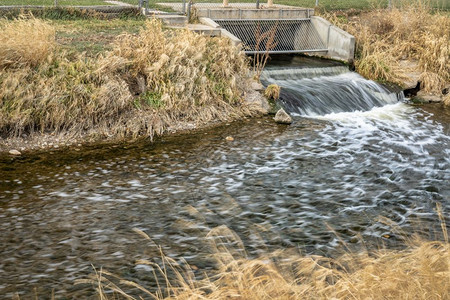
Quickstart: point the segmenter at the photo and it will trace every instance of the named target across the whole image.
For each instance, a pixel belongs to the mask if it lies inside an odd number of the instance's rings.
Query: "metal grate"
[[[327,47],[318,34],[310,19],[274,20],[250,20],[214,20],[222,27],[234,35],[242,41],[246,53],[251,54],[268,52],[271,53],[293,53],[322,52],[327,51]],[[273,38],[274,43],[271,44],[271,38]]]

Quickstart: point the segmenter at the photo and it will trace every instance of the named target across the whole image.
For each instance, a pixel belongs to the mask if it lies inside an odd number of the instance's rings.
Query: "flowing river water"
[[[160,246],[166,255],[177,260],[183,258],[201,272],[215,268],[212,256],[214,239],[220,239],[221,232],[207,236],[215,228],[229,228],[239,236],[250,258],[279,249],[296,249],[304,253],[331,255],[344,242],[350,245],[401,247],[400,229],[406,236],[415,231],[429,238],[441,238],[440,222],[435,209],[437,203],[442,203],[444,214],[450,212],[450,112],[439,105],[416,107],[397,101],[397,96],[335,65],[326,65],[327,70],[301,70],[289,60],[289,71],[282,62],[268,68],[263,77],[266,83],[275,82],[286,87],[282,94],[283,105],[294,114],[294,123],[289,126],[275,124],[269,117],[238,122],[187,135],[166,137],[155,142],[85,148],[81,151],[47,152],[23,158],[0,158],[0,299],[11,299],[16,292],[25,300],[36,294],[45,298],[50,297],[53,288],[57,298],[94,298],[92,286],[88,284],[74,285],[75,279],[86,278],[94,266],[152,286],[152,275],[148,266],[134,264],[139,258],[158,261]],[[136,227],[150,236],[153,242],[146,241],[132,229]],[[327,104],[323,98],[328,96],[337,101]],[[229,239],[229,247],[243,247]],[[312,97],[318,100],[312,105],[305,105]],[[396,226],[384,222],[384,217],[394,222]],[[232,136],[235,141],[226,141],[226,136]]]

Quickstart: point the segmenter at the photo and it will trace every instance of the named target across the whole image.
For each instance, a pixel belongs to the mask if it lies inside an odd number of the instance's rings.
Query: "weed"
[[[259,80],[262,72],[269,58],[269,52],[275,49],[278,43],[275,38],[277,33],[278,22],[266,31],[262,31],[261,25],[259,23],[255,32],[255,51],[258,52],[254,55],[253,62],[253,70],[255,79]]]

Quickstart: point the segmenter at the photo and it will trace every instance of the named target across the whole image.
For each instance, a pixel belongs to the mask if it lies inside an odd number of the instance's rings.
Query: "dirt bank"
[[[356,71],[365,77],[377,81],[394,83],[406,88],[414,87],[420,81],[421,92],[419,96],[435,102],[444,101],[443,91],[450,86],[450,19],[445,11],[437,11],[429,7],[426,2],[414,1],[410,3],[390,9],[376,9],[369,11],[358,11],[354,10],[325,12],[321,15],[356,37],[356,44],[355,65]]]

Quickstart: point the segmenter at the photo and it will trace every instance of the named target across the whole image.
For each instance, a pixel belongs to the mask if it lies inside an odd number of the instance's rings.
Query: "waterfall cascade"
[[[291,113],[309,116],[320,116],[332,113],[359,111],[366,111],[373,108],[395,103],[403,99],[403,95],[392,93],[384,87],[373,81],[365,79],[355,72],[350,72],[345,66],[331,66],[333,67],[311,68],[269,68],[264,71],[261,76],[261,80],[265,85],[274,84],[281,86],[281,90],[280,101],[282,106]]]

